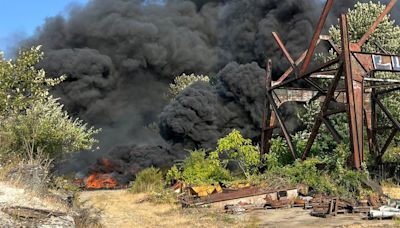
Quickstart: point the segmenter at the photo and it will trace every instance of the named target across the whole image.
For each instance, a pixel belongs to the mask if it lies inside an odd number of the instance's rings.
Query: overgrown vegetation
[[[264,183],[268,186],[272,187],[289,186],[295,186],[299,184],[304,184],[308,186],[316,192],[353,198],[360,198],[364,196],[368,193],[368,188],[362,184],[364,180],[368,179],[368,173],[365,171],[360,172],[349,169],[347,161],[350,155],[350,150],[346,145],[342,144],[336,147],[329,156],[314,156],[303,162],[299,160],[288,162],[287,158],[282,156],[283,153],[288,153],[286,145],[280,140],[275,140],[272,146],[273,150],[264,157],[264,168],[267,170],[262,174],[258,173],[261,167],[260,154],[258,147],[252,145],[251,140],[243,138],[238,130],[233,130],[233,132],[220,140],[215,151],[210,152],[208,157],[204,150],[197,151],[193,151],[189,157],[179,166],[175,166],[170,169],[167,174],[167,179],[171,184],[171,180],[178,180],[190,184],[201,185],[222,182],[226,184],[240,182],[255,183],[260,184]],[[243,162],[247,168],[245,169],[234,166],[227,167],[226,163],[232,159],[232,155],[219,156],[224,154],[219,151],[234,153],[242,153],[242,159],[248,161],[253,161],[256,157],[259,161],[255,163],[247,162]],[[239,175],[233,175],[235,169],[240,169]],[[243,170],[252,170],[247,176]],[[274,184],[277,180],[281,182],[277,185]],[[241,147],[246,146],[245,150]],[[236,159],[234,164],[237,164]]]
[[[218,140],[218,145],[215,151],[210,153],[210,158],[216,160],[221,159],[224,169],[231,162],[237,164],[241,171],[244,176],[248,179],[253,175],[259,174],[257,173],[261,165],[261,159],[259,149],[258,147],[253,145],[251,140],[243,138],[243,137],[238,130],[234,130],[225,137]]]
[[[131,188],[132,193],[147,193],[154,192],[164,187],[163,180],[163,176],[159,169],[152,167],[140,171],[136,176],[136,180]]]
[[[208,184],[228,181],[232,178],[230,172],[222,166],[221,162],[218,158],[212,157],[207,157],[205,150],[196,150],[191,152],[190,156],[183,161],[182,165],[178,166],[174,166],[169,170],[167,174],[167,178],[168,182],[175,180],[180,180],[186,183],[191,184]]]
[[[398,38],[400,35],[400,28],[388,14],[380,24],[376,30],[362,47],[362,51],[372,53],[381,53],[384,51],[396,55],[400,55],[400,43]],[[359,2],[355,4],[354,9],[348,11],[349,35],[350,41],[357,42],[365,33],[385,8],[385,4],[371,2],[367,3],[361,3]],[[380,97],[385,105],[390,111],[395,118],[400,119],[400,92],[393,92]],[[389,155],[385,156],[384,161],[389,162],[396,162],[396,160],[400,155],[399,150],[395,148],[400,146],[400,136],[397,136],[388,151]],[[339,45],[340,41],[340,29],[338,25],[330,27],[329,33],[336,45]],[[374,76],[378,78],[389,78],[396,79],[400,78],[400,74],[396,73],[382,72],[377,72]],[[388,120],[378,108],[378,121],[381,126],[391,125]],[[383,145],[389,133],[387,132],[381,134],[378,138],[379,144]],[[335,57],[332,50],[331,54],[325,57],[329,59]],[[375,160],[371,154],[365,154],[372,159],[370,162],[374,162]]]
[[[60,157],[62,154],[82,150],[90,149],[92,145],[97,141],[92,138],[99,131],[89,127],[80,120],[71,118],[63,109],[63,106],[54,98],[49,93],[51,87],[61,83],[66,77],[47,78],[44,70],[35,68],[36,64],[42,59],[43,55],[39,47],[34,47],[29,50],[21,51],[15,60],[5,60],[3,56],[0,56],[0,76],[2,79],[0,85],[0,155],[4,163],[11,157],[19,156],[22,159],[31,159],[36,157],[39,152],[43,155],[51,159]]]

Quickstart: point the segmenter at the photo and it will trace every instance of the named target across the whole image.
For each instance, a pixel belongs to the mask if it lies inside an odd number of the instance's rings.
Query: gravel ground
[[[11,216],[3,212],[4,208],[17,207],[25,207],[37,209],[48,210],[65,213],[69,210],[63,205],[49,198],[43,197],[39,197],[32,194],[22,188],[13,186],[3,182],[0,182],[0,228],[7,227],[50,227],[54,228],[59,227],[75,227],[73,218],[67,214],[64,216],[52,216],[45,219],[36,220],[26,219],[15,219]]]

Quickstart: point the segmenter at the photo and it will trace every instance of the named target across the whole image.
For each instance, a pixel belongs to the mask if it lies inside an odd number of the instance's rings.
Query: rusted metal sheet
[[[205,205],[211,205],[216,208],[224,208],[226,205],[245,204],[265,205],[266,201],[265,200],[266,197],[272,200],[279,200],[283,198],[279,196],[279,192],[285,192],[286,194],[285,200],[294,200],[298,196],[297,189],[264,189],[256,187],[249,187],[236,190],[223,189],[223,192],[196,199],[194,198],[184,200],[182,203],[186,205],[198,205],[196,206]]]

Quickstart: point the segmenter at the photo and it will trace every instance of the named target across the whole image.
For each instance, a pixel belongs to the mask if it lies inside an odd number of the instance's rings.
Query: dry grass
[[[81,193],[80,199],[89,203],[94,207],[102,210],[102,217],[101,221],[104,227],[240,227],[239,221],[222,213],[217,213],[208,209],[181,209],[181,206],[177,204],[156,204],[149,202],[147,194],[133,194],[125,190],[113,190],[111,191],[90,191]],[[251,221],[245,224],[253,224]]]
[[[388,183],[386,182],[382,184],[382,188],[385,194],[392,198],[396,199],[400,199],[400,185],[392,184],[394,183]]]

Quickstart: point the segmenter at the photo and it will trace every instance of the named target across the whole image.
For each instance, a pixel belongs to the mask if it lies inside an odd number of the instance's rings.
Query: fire
[[[106,174],[94,173],[96,174],[92,174],[87,178],[86,183],[86,189],[96,189],[111,188],[115,188],[118,184],[117,180],[115,180],[110,174]]]

